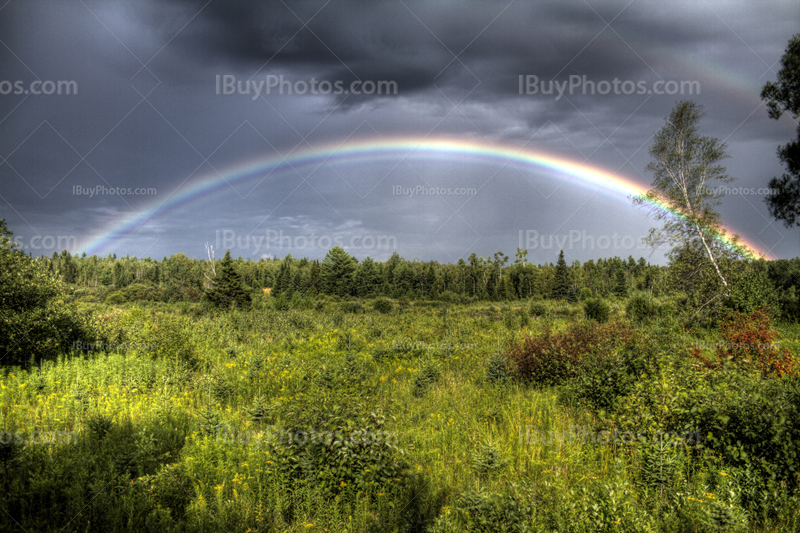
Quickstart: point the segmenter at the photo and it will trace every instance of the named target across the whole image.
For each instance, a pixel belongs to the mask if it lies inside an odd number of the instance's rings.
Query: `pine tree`
[[[561,249],[555,269],[555,274],[553,290],[552,294],[554,298],[559,299],[566,298],[569,291],[569,271],[566,262],[565,262],[563,250]]]
[[[307,295],[315,295],[319,293],[321,288],[321,270],[320,266],[319,261],[316,260],[311,263],[309,277],[309,282],[306,291]]]
[[[355,289],[357,296],[364,297],[374,296],[377,291],[380,279],[380,273],[374,261],[368,256],[357,268],[355,276]]]
[[[206,293],[206,297],[211,303],[217,307],[226,309],[231,307],[248,308],[251,304],[251,296],[243,289],[241,278],[239,274],[234,268],[229,249],[222,260],[218,263],[219,273],[212,283],[212,289]]]
[[[321,276],[324,288],[326,293],[342,297],[353,295],[354,283],[354,276],[357,266],[355,259],[351,256],[340,246],[335,246],[326,255],[323,261],[321,269]]]
[[[627,284],[624,271],[622,268],[617,269],[614,284],[614,294],[619,297],[626,297],[628,293]]]

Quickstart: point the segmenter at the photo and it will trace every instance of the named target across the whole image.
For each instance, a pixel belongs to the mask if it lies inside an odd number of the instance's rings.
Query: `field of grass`
[[[554,387],[521,380],[507,354],[511,342],[544,335],[567,335],[586,321],[581,305],[545,303],[531,314],[531,304],[454,306],[436,302],[415,302],[378,312],[370,302],[345,305],[330,301],[279,311],[268,306],[248,312],[211,313],[191,304],[144,307],[90,306],[107,334],[108,344],[41,364],[31,371],[6,368],[0,376],[0,449],[2,525],[6,531],[430,531],[799,531],[800,497],[797,492],[798,380],[789,376],[767,379],[742,369],[700,370],[691,364],[691,345],[715,339],[716,331],[688,331],[665,318],[634,326],[625,319],[622,302],[612,305],[611,326],[640,334],[650,365],[625,388],[599,400],[590,393],[619,383],[613,374],[584,373]],[[780,326],[781,344],[797,352],[800,326]]]

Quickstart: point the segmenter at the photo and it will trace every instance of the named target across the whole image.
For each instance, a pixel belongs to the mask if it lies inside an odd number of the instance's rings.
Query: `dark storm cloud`
[[[237,62],[247,73],[265,73],[274,68],[312,68],[324,79],[396,80],[401,94],[407,95],[427,89],[436,94],[445,87],[461,88],[474,99],[491,99],[518,93],[518,75],[534,74],[543,80],[564,79],[576,74],[593,79],[606,79],[610,74],[631,79],[659,79],[661,66],[647,47],[688,50],[712,41],[727,30],[722,26],[711,29],[690,9],[672,9],[645,7],[624,2],[601,3],[593,7],[585,2],[507,3],[490,2],[466,7],[460,2],[339,1],[257,2],[234,1],[222,3],[199,0],[173,0],[184,9],[183,19],[197,16],[173,41],[189,55],[203,62]],[[175,25],[165,26],[163,39],[171,37]],[[351,103],[361,99],[341,97]]]
[[[156,204],[208,176],[244,162],[351,138],[446,136],[520,145],[643,180],[650,138],[680,95],[519,95],[519,76],[535,75],[542,83],[586,76],[587,80],[698,80],[704,90],[694,98],[707,107],[701,132],[727,140],[730,146],[729,173],[743,180],[742,186],[760,186],[781,170],[773,150],[793,136],[795,126],[768,120],[758,97],[759,86],[776,75],[769,71],[795,29],[798,15],[791,2],[772,2],[767,9],[739,3],[546,2],[367,0],[300,1],[176,0],[129,2],[111,0],[9,2],[0,12],[2,79],[77,79],[81,94],[66,98],[0,97],[0,166],[0,193],[18,213],[8,211],[20,228],[27,224],[45,232],[93,233],[154,202],[146,198],[86,198],[69,193],[74,185],[157,186]],[[450,239],[466,249],[480,233],[481,255],[514,245],[517,230],[562,231],[613,225],[630,210],[623,200],[609,221],[596,218],[610,212],[596,198],[584,209],[561,219],[552,181],[517,169],[495,180],[455,216],[446,201],[398,199],[387,192],[390,185],[417,186],[424,180],[449,179],[448,186],[485,184],[494,170],[468,166],[437,171],[415,165],[390,174],[373,193],[363,199],[341,180],[349,179],[360,194],[385,174],[357,167],[324,170],[303,184],[311,169],[267,179],[255,191],[236,183],[203,209],[186,211],[183,224],[199,228],[190,235],[164,217],[130,239],[130,253],[158,250],[168,255],[226,225],[210,221],[209,212],[237,213],[238,232],[248,233],[261,221],[270,228],[297,227],[297,219],[323,232],[352,220],[354,228],[401,235],[406,255],[449,259],[439,254]],[[288,80],[396,81],[399,95],[278,96],[216,95],[216,76],[231,74],[240,80],[283,74]],[[740,205],[729,215],[760,235],[768,220],[760,199],[746,199],[756,206]],[[432,225],[446,221],[441,238],[425,239]],[[629,224],[640,224],[638,215],[630,214]]]

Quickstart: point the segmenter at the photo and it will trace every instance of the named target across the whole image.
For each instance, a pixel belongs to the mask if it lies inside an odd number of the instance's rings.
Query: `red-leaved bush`
[[[716,354],[718,361],[714,361],[701,355],[700,351],[695,348],[695,356],[702,360],[705,367],[718,367],[721,360],[729,358],[738,365],[752,365],[759,369],[765,376],[777,376],[797,373],[799,368],[796,360],[788,349],[780,348],[772,343],[778,338],[778,333],[772,328],[770,318],[767,312],[761,308],[751,313],[731,312],[722,319],[719,329],[721,341],[717,347]]]
[[[629,325],[619,322],[605,324],[589,323],[577,325],[564,333],[554,333],[548,329],[539,337],[527,337],[521,342],[511,342],[506,354],[518,378],[522,381],[545,386],[561,384],[576,376],[582,362],[589,355],[602,356],[638,339],[638,335]]]

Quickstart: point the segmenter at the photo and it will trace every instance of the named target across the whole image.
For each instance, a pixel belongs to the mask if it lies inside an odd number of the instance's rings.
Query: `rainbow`
[[[99,254],[146,223],[158,221],[178,209],[222,190],[231,184],[243,182],[270,174],[331,162],[351,163],[378,160],[416,158],[450,159],[457,157],[472,161],[525,167],[567,175],[583,186],[598,186],[602,191],[627,202],[630,196],[643,195],[648,189],[619,175],[572,161],[517,147],[470,140],[446,138],[414,138],[352,140],[342,143],[294,151],[285,157],[274,157],[252,161],[242,165],[206,175],[190,185],[180,188],[164,201],[154,202],[112,226],[90,237],[85,249],[88,255]],[[753,258],[762,256],[771,259],[768,254],[751,243],[740,240],[746,254]],[[730,248],[736,247],[728,234],[733,232],[724,227],[727,232],[717,237],[718,241]],[[652,206],[678,217],[683,215],[667,205],[651,201]]]

